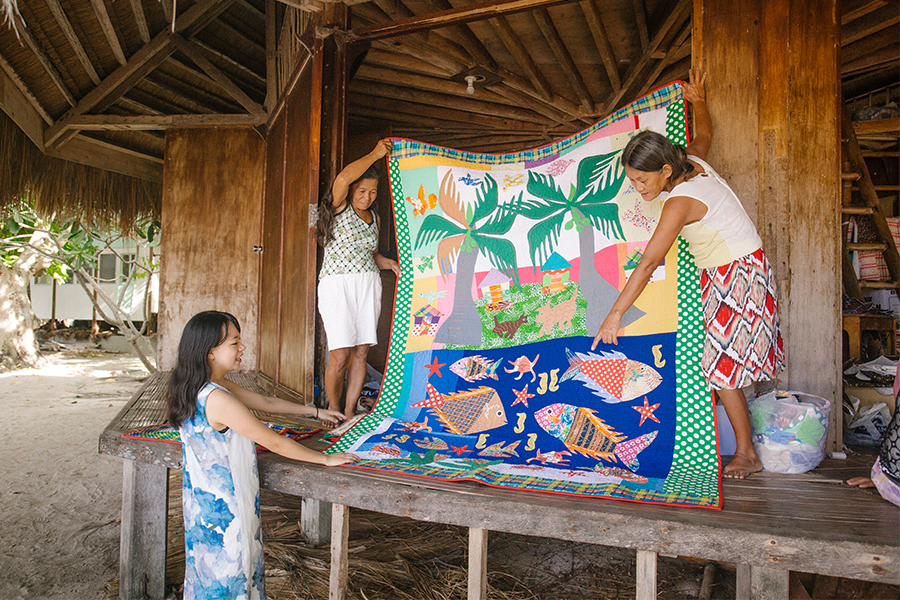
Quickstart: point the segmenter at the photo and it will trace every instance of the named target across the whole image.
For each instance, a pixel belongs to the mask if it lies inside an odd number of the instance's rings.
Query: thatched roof
[[[348,117],[351,129],[378,130],[466,150],[499,152],[532,147],[575,132],[653,88],[686,76],[691,60],[692,0],[523,0],[517,3],[437,0],[346,0],[347,35],[359,56],[348,92]],[[264,126],[295,63],[306,52],[299,40],[305,28],[315,26],[331,0],[125,0],[1,0],[9,6],[18,1],[18,12],[11,12],[13,27],[0,29],[0,103],[42,152],[159,183],[167,126]],[[845,98],[866,101],[871,93],[897,88],[900,79],[896,0],[847,0],[842,3],[842,81]],[[428,31],[417,26],[453,12],[449,25]],[[474,76],[475,94],[466,94],[466,75]]]

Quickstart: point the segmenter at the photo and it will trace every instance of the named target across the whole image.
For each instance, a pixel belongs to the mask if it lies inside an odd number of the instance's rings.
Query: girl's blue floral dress
[[[186,551],[186,565],[184,587],[184,600],[201,600],[214,599],[265,600],[264,581],[264,561],[261,537],[259,483],[255,445],[251,440],[229,429],[219,433],[210,425],[206,416],[207,396],[215,389],[227,390],[209,381],[199,392],[195,417],[183,423],[180,429],[183,451],[183,507]]]

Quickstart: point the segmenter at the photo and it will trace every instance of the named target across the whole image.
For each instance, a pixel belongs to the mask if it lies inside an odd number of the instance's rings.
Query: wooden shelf
[[[887,119],[880,119],[868,121],[857,121],[853,123],[853,128],[858,136],[871,134],[894,133],[900,133],[900,118],[889,118]]]
[[[886,281],[871,281],[861,280],[859,283],[861,288],[878,289],[896,289],[900,288],[900,282]]]
[[[873,207],[865,206],[843,206],[841,210],[843,214],[860,215],[873,214],[875,209]]]

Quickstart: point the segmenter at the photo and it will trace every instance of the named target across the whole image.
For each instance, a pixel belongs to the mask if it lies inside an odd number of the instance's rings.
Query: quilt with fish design
[[[390,340],[386,372],[374,410],[348,428],[327,451],[351,451],[363,458],[355,467],[447,480],[470,480],[493,486],[645,502],[721,508],[721,483],[713,399],[700,370],[704,329],[697,271],[685,241],[679,238],[623,321],[617,345],[601,345],[590,351],[594,335],[640,259],[661,212],[661,200],[646,202],[633,190],[620,164],[621,151],[636,132],[650,127],[682,145],[687,143],[686,110],[678,82],[643,97],[582,132],[535,150],[499,155],[462,152],[404,139],[395,139],[388,163],[400,267]]]

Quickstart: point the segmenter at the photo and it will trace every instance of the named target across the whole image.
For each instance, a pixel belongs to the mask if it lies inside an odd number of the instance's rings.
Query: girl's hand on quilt
[[[617,334],[621,326],[621,316],[616,313],[610,313],[606,318],[602,324],[599,331],[595,337],[590,350],[594,351],[601,340],[607,344],[617,345]]]
[[[342,421],[346,420],[346,416],[342,413],[343,412],[325,409],[318,409],[318,418],[325,424],[332,427],[336,426]]]
[[[357,455],[348,453],[336,453],[329,455],[325,455],[325,466],[337,466],[349,463],[354,463],[361,459]]]
[[[857,486],[860,488],[869,488],[876,487],[872,479],[868,477],[855,477],[850,479],[845,482],[851,486]]]
[[[690,69],[689,82],[682,84],[683,95],[685,99],[692,104],[706,101],[705,94],[705,83],[707,74],[702,72],[699,68]]]

